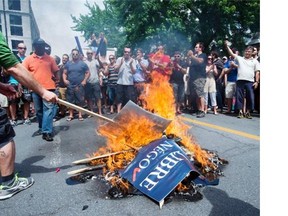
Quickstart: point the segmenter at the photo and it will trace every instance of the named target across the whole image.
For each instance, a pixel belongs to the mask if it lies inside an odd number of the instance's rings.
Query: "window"
[[[23,36],[22,19],[22,17],[18,15],[9,15],[10,21],[10,25],[11,35]]]
[[[10,17],[10,24],[13,25],[22,25],[22,17],[18,15],[9,15]]]
[[[21,11],[21,5],[20,0],[8,0],[8,6],[9,10],[14,10]]]

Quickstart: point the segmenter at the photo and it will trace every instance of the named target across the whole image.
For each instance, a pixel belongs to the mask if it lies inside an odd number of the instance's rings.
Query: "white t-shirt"
[[[236,60],[238,65],[238,71],[237,80],[244,80],[252,82],[254,82],[255,73],[256,71],[260,71],[260,64],[258,60],[253,58],[247,59],[241,56],[236,56]]]

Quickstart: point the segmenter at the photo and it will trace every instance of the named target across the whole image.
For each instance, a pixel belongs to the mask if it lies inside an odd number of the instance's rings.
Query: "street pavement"
[[[221,177],[219,185],[206,187],[201,191],[205,198],[197,202],[189,202],[178,199],[164,205],[161,210],[157,204],[147,197],[142,195],[137,195],[127,198],[114,200],[108,199],[107,193],[109,186],[106,182],[96,177],[83,182],[72,180],[67,172],[86,166],[72,166],[73,161],[85,158],[90,154],[97,151],[101,147],[105,145],[105,139],[97,135],[95,128],[98,123],[97,118],[86,118],[83,122],[76,119],[68,123],[65,118],[54,123],[55,133],[54,142],[44,141],[41,136],[32,136],[37,129],[38,125],[35,121],[30,125],[19,125],[15,127],[16,135],[16,170],[20,176],[32,176],[35,180],[35,184],[30,188],[18,194],[7,200],[0,201],[1,216],[20,216],[77,215],[122,215],[126,216],[135,215],[144,216],[192,215],[203,216],[236,215],[249,216],[260,215],[260,115],[254,115],[253,119],[241,119],[223,114],[215,115],[208,113],[206,117],[200,119],[190,114],[184,114],[178,117],[188,125],[191,126],[189,132],[201,147],[217,152],[220,157],[230,162],[223,170],[225,176]]]

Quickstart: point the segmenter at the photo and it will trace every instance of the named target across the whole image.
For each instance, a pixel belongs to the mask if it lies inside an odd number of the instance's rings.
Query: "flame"
[[[106,137],[106,146],[101,148],[91,156],[96,156],[110,152],[114,152],[132,149],[134,151],[129,151],[106,158],[92,162],[93,165],[103,164],[104,163],[107,165],[104,173],[112,172],[118,169],[123,169],[135,158],[138,149],[148,144],[152,141],[159,138],[164,134],[152,130],[155,123],[144,117],[140,117],[132,112],[131,116],[121,120],[125,122],[125,125],[114,125],[108,129],[99,127],[98,132],[101,136]],[[163,71],[159,71],[159,68],[151,72],[151,82],[145,84],[143,93],[139,96],[143,103],[143,108],[153,113],[168,119],[172,119],[171,123],[166,130],[166,134],[173,134],[182,139],[181,142],[188,151],[191,152],[195,160],[200,163],[203,167],[207,166],[213,168],[214,165],[208,160],[210,155],[199,146],[188,132],[190,127],[182,122],[180,118],[175,115],[176,109],[173,89],[169,83],[169,77],[166,72],[170,70],[169,65],[168,68],[163,68]],[[152,61],[161,58],[162,53],[156,53],[151,57]],[[110,183],[113,185],[120,185],[116,178],[110,178]]]

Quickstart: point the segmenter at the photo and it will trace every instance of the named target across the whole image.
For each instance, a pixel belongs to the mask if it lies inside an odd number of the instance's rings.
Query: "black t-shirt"
[[[206,78],[206,73],[207,55],[204,53],[202,53],[196,57],[201,58],[205,60],[201,63],[196,62],[198,61],[192,59],[191,62],[189,72],[189,81],[192,82],[196,79],[201,78]]]
[[[184,75],[180,68],[177,68],[177,63],[175,62],[173,62],[174,65],[170,79],[170,81],[171,83],[184,84],[184,78],[183,80]],[[178,64],[183,68],[187,68],[187,63],[182,61],[181,60]]]

